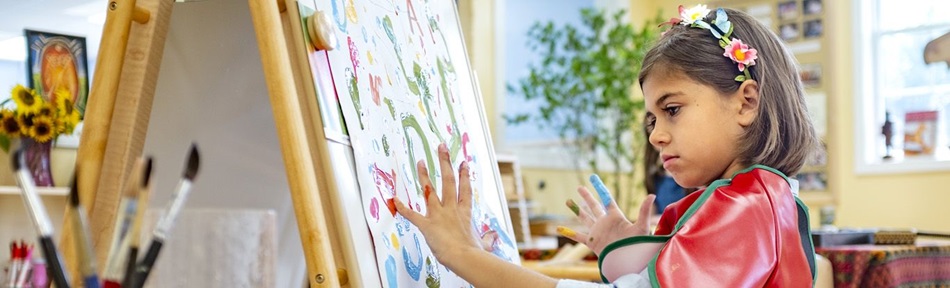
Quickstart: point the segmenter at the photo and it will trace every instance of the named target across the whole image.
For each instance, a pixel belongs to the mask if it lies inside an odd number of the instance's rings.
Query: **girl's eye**
[[[652,133],[655,127],[656,121],[656,117],[654,116],[650,116],[644,121],[644,125],[647,135],[648,135]]]
[[[673,107],[668,107],[663,109],[670,117],[674,116],[678,113],[680,106],[671,106]]]

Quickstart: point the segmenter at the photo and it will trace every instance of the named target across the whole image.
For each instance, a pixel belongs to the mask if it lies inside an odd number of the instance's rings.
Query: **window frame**
[[[854,122],[854,174],[863,175],[950,171],[950,156],[945,147],[940,149],[935,156],[918,156],[906,158],[899,157],[886,161],[876,154],[877,149],[873,145],[883,145],[880,135],[880,126],[884,123],[885,99],[875,86],[877,74],[877,43],[880,37],[887,35],[920,31],[950,26],[950,24],[939,24],[898,29],[891,31],[882,31],[872,19],[879,19],[878,1],[852,0],[852,38],[854,90],[852,103]],[[941,85],[938,89],[943,90],[948,88]],[[901,134],[895,130],[895,138]],[[950,113],[950,111],[942,111],[939,113]],[[945,129],[937,133],[946,133]]]

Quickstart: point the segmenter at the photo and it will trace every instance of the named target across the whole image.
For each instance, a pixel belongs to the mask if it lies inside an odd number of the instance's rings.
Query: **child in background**
[[[680,186],[702,188],[666,208],[652,236],[647,225],[654,196],[650,195],[641,206],[638,221],[632,223],[623,216],[616,204],[607,197],[601,205],[583,186],[577,189],[588,205],[576,210],[580,219],[590,230],[584,233],[561,229],[564,235],[588,246],[598,254],[602,277],[611,286],[568,280],[556,280],[501,260],[481,248],[471,225],[472,193],[468,166],[462,162],[456,180],[445,146],[439,147],[442,176],[442,200],[434,193],[426,193],[427,215],[420,214],[396,199],[397,211],[422,231],[436,258],[449,269],[477,287],[807,287],[813,286],[815,271],[814,249],[809,236],[807,211],[796,195],[798,186],[787,175],[796,175],[817,144],[816,134],[806,111],[802,86],[794,59],[772,31],[745,13],[729,9],[710,10],[700,5],[690,9],[680,8],[681,19],[671,19],[671,27],[645,56],[639,80],[646,102],[650,143],[659,150],[664,167]],[[427,192],[434,191],[423,162],[417,164],[421,186]]]

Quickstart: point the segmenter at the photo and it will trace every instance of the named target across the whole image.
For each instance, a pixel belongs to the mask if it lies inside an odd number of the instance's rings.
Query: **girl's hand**
[[[649,223],[655,195],[648,195],[640,207],[638,220],[632,223],[624,216],[615,202],[611,199],[605,211],[602,203],[597,201],[585,187],[579,187],[578,192],[586,204],[583,208],[578,207],[571,199],[567,203],[568,207],[575,213],[588,229],[589,233],[576,232],[564,227],[558,227],[558,233],[579,243],[587,245],[595,254],[599,255],[607,245],[624,238],[650,234]]]
[[[438,152],[443,180],[442,185],[442,199],[440,200],[434,190],[424,162],[420,160],[417,164],[418,178],[423,189],[428,214],[423,215],[413,210],[397,198],[394,198],[398,213],[405,217],[421,231],[435,257],[444,264],[452,257],[447,253],[464,250],[458,248],[471,248],[482,249],[478,239],[475,235],[471,222],[472,216],[472,193],[469,168],[467,162],[463,161],[459,168],[458,184],[456,181],[446,146],[442,143],[438,148]]]

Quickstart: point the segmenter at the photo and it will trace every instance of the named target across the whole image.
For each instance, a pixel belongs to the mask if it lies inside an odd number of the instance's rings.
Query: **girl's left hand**
[[[453,259],[448,252],[464,250],[459,248],[471,248],[482,249],[471,223],[472,215],[472,191],[470,177],[470,172],[467,162],[463,161],[459,168],[457,184],[451,163],[448,150],[445,144],[441,144],[438,148],[442,180],[442,199],[440,200],[433,186],[424,162],[420,160],[417,164],[418,178],[423,189],[428,214],[423,215],[413,210],[398,199],[394,198],[398,213],[405,217],[413,224],[419,228],[436,258],[444,264],[454,263],[460,259]]]
[[[579,209],[570,206],[573,202],[569,202],[569,208],[576,211],[579,218],[588,229],[588,233],[569,231],[564,231],[559,227],[559,231],[562,235],[580,243],[587,245],[598,256],[606,246],[618,240],[634,236],[649,235],[650,231],[649,223],[655,195],[648,195],[641,205],[637,221],[632,223],[625,217],[615,202],[611,200],[605,211],[600,201],[596,201],[588,189],[582,186],[578,188],[578,192],[586,204],[586,209]]]

